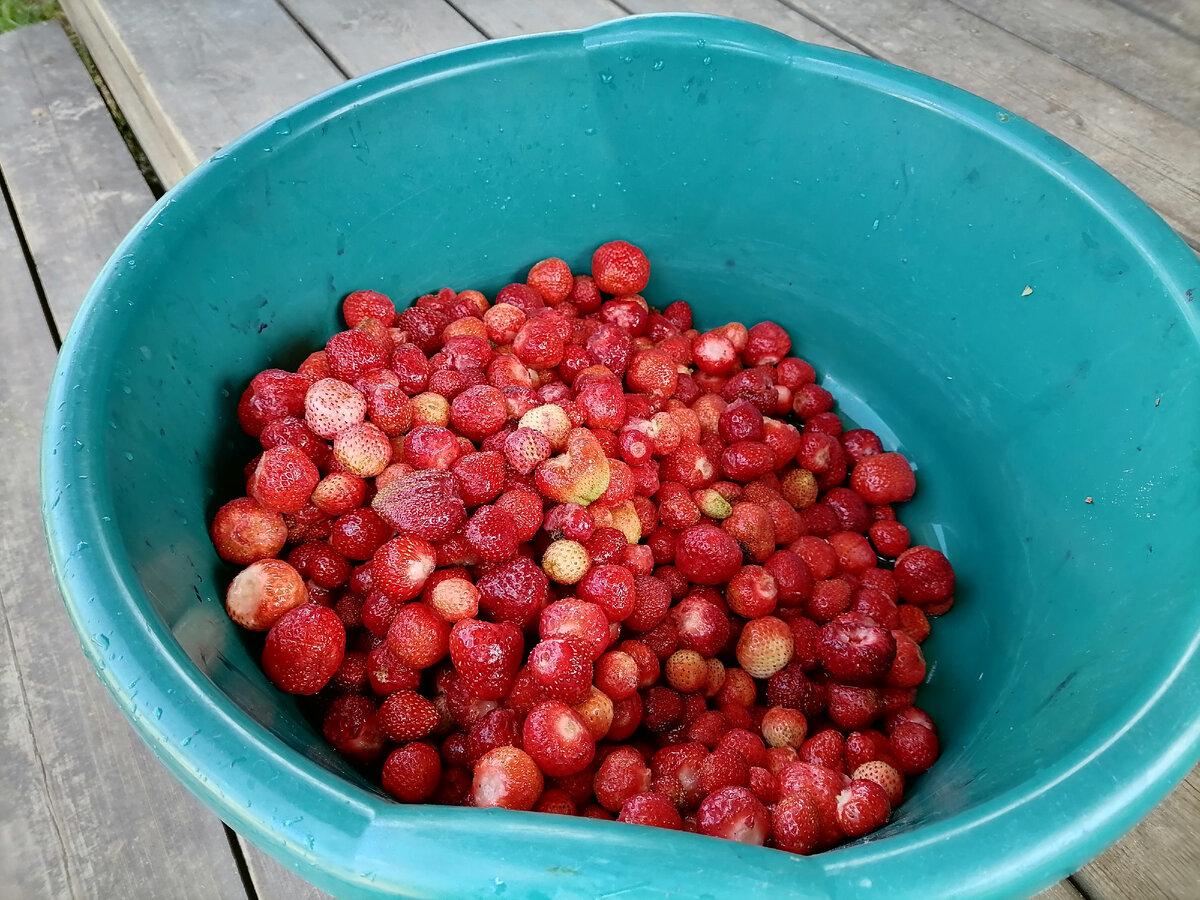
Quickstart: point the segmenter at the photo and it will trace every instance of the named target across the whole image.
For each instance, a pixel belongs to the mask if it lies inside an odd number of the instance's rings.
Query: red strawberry
[[[617,295],[637,294],[645,288],[649,278],[650,266],[645,254],[637,247],[627,242],[619,240],[601,245],[593,254],[591,272],[592,278],[599,289],[607,293]]]
[[[346,633],[340,619],[332,609],[307,602],[287,612],[272,625],[265,642],[262,659],[263,671],[275,686],[289,693],[308,695],[315,694],[328,683],[340,666],[345,651]]]
[[[459,531],[466,522],[466,511],[453,475],[443,470],[427,470],[410,473],[390,483],[376,495],[371,505],[381,517],[396,529],[430,540],[442,540]]]
[[[680,531],[675,544],[675,564],[688,580],[696,584],[713,585],[727,583],[742,565],[742,552],[735,539],[721,529],[711,525],[699,524]]]
[[[471,618],[456,622],[450,633],[449,646],[451,661],[467,692],[478,699],[494,700],[502,698],[510,687],[522,661],[524,642],[520,629],[509,623],[491,623]]]

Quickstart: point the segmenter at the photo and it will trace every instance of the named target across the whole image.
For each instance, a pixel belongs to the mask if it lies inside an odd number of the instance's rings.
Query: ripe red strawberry
[[[938,739],[931,729],[912,722],[902,722],[892,728],[888,739],[892,754],[904,774],[915,775],[926,771],[936,760],[940,752]]]
[[[282,445],[264,451],[248,481],[248,494],[265,508],[282,513],[295,513],[305,507],[320,478],[317,468],[301,450],[289,445]]]
[[[915,476],[907,459],[899,453],[888,452],[874,454],[864,458],[855,465],[850,477],[850,487],[871,504],[888,504],[906,501],[912,497],[916,489]]]
[[[255,376],[240,399],[237,410],[239,424],[246,433],[257,438],[271,421],[287,416],[301,416],[304,411],[304,396],[313,380],[309,375],[289,372],[277,369],[268,369]]]
[[[721,529],[711,525],[699,524],[686,529],[678,535],[675,545],[675,566],[693,583],[708,585],[722,584],[728,582],[742,565],[742,552],[736,541]]]
[[[402,534],[382,545],[370,562],[372,580],[376,589],[396,601],[409,600],[419,595],[425,583],[435,566],[435,553],[433,547],[426,541],[412,535]]]
[[[604,244],[597,248],[592,257],[591,275],[597,287],[607,293],[617,295],[637,294],[644,289],[649,279],[650,265],[646,255],[637,247],[627,242],[619,240]]]
[[[396,612],[387,634],[387,645],[392,654],[403,664],[419,670],[428,668],[444,658],[448,652],[451,625],[423,603],[411,603],[403,606]]]
[[[542,773],[538,765],[528,753],[514,747],[497,747],[487,753],[475,763],[470,793],[470,805],[476,807],[497,807],[516,810],[530,810],[541,794],[544,785]]]
[[[308,695],[314,694],[326,685],[340,666],[345,651],[346,633],[340,619],[332,609],[307,602],[290,610],[275,621],[267,635],[262,658],[263,671],[275,686],[289,693]]]
[[[369,698],[359,694],[347,693],[336,698],[330,706],[323,719],[322,732],[326,739],[341,753],[363,764],[373,762],[383,750],[385,737],[378,722],[376,704]]]
[[[950,563],[943,554],[932,548],[924,546],[914,546],[903,552],[897,560],[894,569],[894,573],[901,598],[909,603],[924,607],[942,603],[953,595],[955,575]]]
[[[504,491],[495,501],[495,506],[503,510],[511,517],[513,526],[519,541],[528,541],[536,535],[543,522],[543,500],[535,491],[521,487],[514,487]]]
[[[600,805],[612,812],[620,812],[628,800],[635,795],[649,792],[651,783],[651,773],[640,753],[632,747],[617,747],[605,758],[595,776],[594,785],[596,798]]]
[[[229,617],[242,627],[255,631],[267,631],[286,613],[306,603],[309,598],[303,578],[289,563],[275,559],[262,559],[254,562],[235,576],[227,589],[225,605]]]
[[[539,642],[530,653],[528,663],[538,681],[543,687],[548,697],[572,704],[583,702],[590,693],[593,675],[592,660],[588,647],[571,638],[549,638]]]
[[[493,501],[502,492],[505,481],[505,460],[502,454],[497,452],[480,452],[467,454],[458,458],[451,467],[461,496],[466,507],[473,508]]]
[[[466,691],[473,696],[485,700],[498,700],[506,694],[521,664],[524,646],[523,636],[517,626],[505,622],[493,623],[472,619],[467,619],[456,622],[450,633],[449,646],[451,661]]]
[[[437,752],[431,745],[421,742],[412,742],[398,748],[392,752],[384,762],[381,779],[384,790],[399,801],[409,803],[424,803],[433,797],[442,775],[441,761]]]
[[[839,682],[850,684],[871,684],[879,682],[890,670],[895,659],[897,645],[892,633],[858,613],[851,612],[839,616],[822,628],[816,646],[817,653],[822,665]]]
[[[837,813],[838,823],[844,833],[851,838],[862,836],[881,827],[885,824],[891,813],[891,807],[886,791],[874,781],[862,779],[855,779],[837,796]]]
[[[666,679],[672,688],[682,693],[697,693],[704,689],[708,676],[707,660],[695,650],[681,649],[671,654],[664,666]]]
[[[480,609],[495,622],[510,622],[522,627],[533,621],[541,610],[548,597],[549,582],[544,572],[531,560],[525,557],[518,557],[489,569],[480,576],[476,583],[480,593]]]
[[[394,528],[429,540],[441,540],[451,536],[462,528],[467,518],[464,504],[453,475],[440,469],[414,472],[398,479],[379,492],[372,502],[372,506],[379,515]]]
[[[820,848],[822,835],[820,808],[810,792],[802,790],[780,800],[771,812],[773,842],[776,848],[799,854],[808,855]]]
[[[385,699],[379,709],[378,720],[380,727],[390,740],[402,743],[421,739],[433,733],[439,722],[438,713],[432,702],[413,690],[402,690],[391,694]]]
[[[326,515],[335,516],[343,515],[360,507],[365,499],[367,486],[363,478],[344,472],[331,472],[318,483],[311,496],[312,503]]]
[[[675,830],[682,829],[682,821],[678,811],[668,798],[659,793],[645,792],[630,796],[619,810],[618,821]]]
[[[267,508],[252,498],[242,497],[223,505],[214,516],[210,529],[210,536],[219,556],[226,561],[241,565],[247,565],[256,561],[277,556],[287,540],[287,528],[281,513]]]
[[[360,290],[348,294],[344,299],[342,305],[343,316],[349,328],[356,328],[365,317],[377,320],[385,327],[390,327],[395,319],[395,305],[387,295],[371,290]]]
[[[771,822],[770,813],[747,787],[731,786],[722,788],[708,795],[701,804],[697,812],[697,825],[699,833],[753,845],[763,846],[770,834]]]
[[[581,717],[569,706],[557,700],[546,700],[534,707],[526,717],[523,729],[523,743],[525,749],[546,775],[555,776],[571,775],[584,769],[593,759],[595,752],[595,742]]]

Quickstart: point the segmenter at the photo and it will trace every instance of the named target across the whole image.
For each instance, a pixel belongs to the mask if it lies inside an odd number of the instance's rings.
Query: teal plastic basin
[[[986,101],[917,74],[731,20],[667,15],[468,47],[380,71],[309,100],[235,142],[169,192],[123,243],[96,283],[65,344],[49,401],[44,444],[43,510],[57,577],[84,649],[118,704],[170,770],[230,825],[315,884],[343,897],[977,897],[1033,893],[1099,853],[1157,802],[1200,756],[1200,556],[1194,547],[1200,506],[1197,259],[1182,241],[1122,185],[1058,140]],[[265,366],[293,366],[337,328],[340,297],[370,287],[403,299],[445,285],[494,291],[552,253],[584,271],[594,246],[619,236],[640,243],[652,258],[651,302],[690,301],[702,326],[772,317],[786,325],[850,417],[917,461],[920,492],[903,514],[919,540],[945,549],[960,573],[959,601],[925,646],[931,672],[920,701],[937,719],[945,753],[880,833],[809,859],[685,834],[559,816],[393,804],[341,762],[287,698],[270,687],[221,605],[228,575],[205,536],[208,517],[238,490],[241,467],[255,449],[236,429],[235,402],[250,377]]]

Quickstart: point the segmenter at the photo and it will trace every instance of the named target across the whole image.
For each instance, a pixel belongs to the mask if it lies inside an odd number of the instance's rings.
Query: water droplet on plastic
[[[164,710],[160,707],[156,707],[154,711],[154,716],[156,720],[160,720]]]
[[[303,820],[303,816],[296,816],[282,821],[282,825],[289,827]]]
[[[875,219],[872,224],[872,230],[878,230],[880,224],[880,220],[879,219]]]
[[[613,80],[613,75],[609,72],[602,72],[599,77],[602,83],[607,84],[611,84]]]
[[[591,136],[596,133],[596,129],[593,127],[589,127],[585,129],[585,135]]]
[[[289,119],[284,118],[278,120],[275,124],[274,133],[280,135],[286,135],[290,134],[291,128]]]
[[[122,392],[128,395],[132,393],[132,388],[127,385],[122,387]]]
[[[127,461],[133,461],[134,457],[131,451],[124,451],[123,455]]]
[[[706,66],[711,64],[711,56],[705,56],[702,60],[702,64]]]
[[[107,635],[101,634],[92,635],[94,642],[103,649],[108,649],[110,645],[110,640]]]
[[[656,60],[652,65],[653,70],[659,71],[663,68],[664,64],[664,60]]]
[[[73,448],[77,451],[83,450],[85,446],[84,443],[76,439],[73,443]]]

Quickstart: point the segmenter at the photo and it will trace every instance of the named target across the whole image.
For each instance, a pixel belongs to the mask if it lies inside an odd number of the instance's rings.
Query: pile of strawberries
[[[643,299],[650,265],[638,247],[616,240],[594,251],[590,276],[573,274],[562,259],[545,259],[489,302],[480,292],[442,289],[398,313],[389,297],[373,291],[352,292],[342,305],[347,326],[294,372],[269,369],[254,377],[237,407],[241,425],[264,449],[246,468],[246,494],[218,510],[210,533],[221,558],[244,567],[230,583],[225,607],[238,625],[266,633],[261,665],[280,690],[316,697],[325,737],[402,801],[545,811],[687,830],[807,854],[880,828],[904,795],[905,781],[930,767],[940,752],[932,720],[913,704],[926,670],[920,645],[953,601],[954,572],[939,550],[915,545],[893,509],[915,493],[913,469],[868,429],[844,430],[831,397],[776,323],[697,330],[685,301],[656,310]]]

